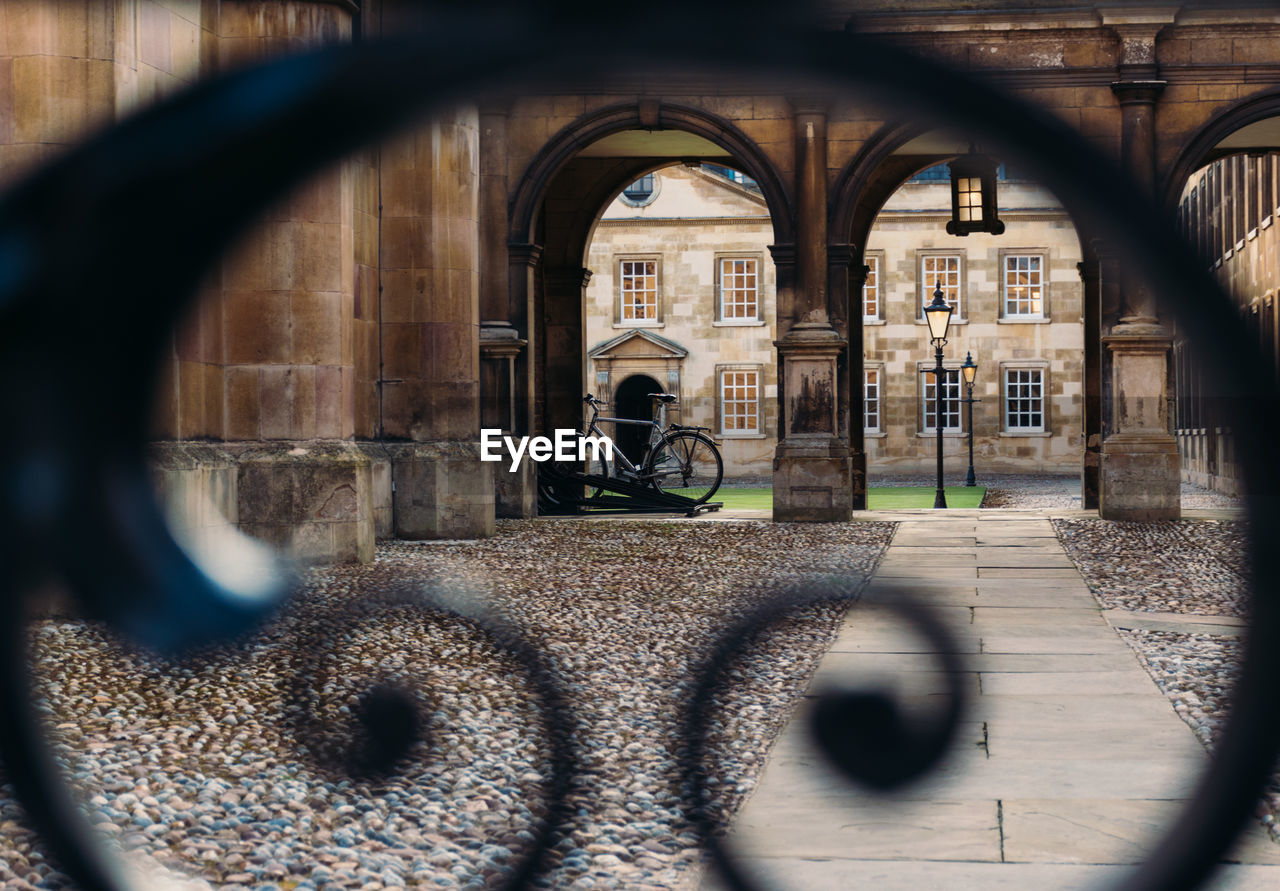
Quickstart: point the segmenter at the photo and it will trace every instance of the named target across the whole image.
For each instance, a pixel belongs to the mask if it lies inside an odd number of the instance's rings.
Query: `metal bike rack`
[[[699,502],[684,496],[659,490],[653,486],[621,479],[583,473],[549,464],[539,465],[538,484],[540,493],[554,491],[556,496],[539,498],[539,512],[546,514],[576,514],[588,509],[628,514],[680,512],[690,517],[722,509],[723,502]],[[586,486],[614,493],[589,496],[581,494]]]

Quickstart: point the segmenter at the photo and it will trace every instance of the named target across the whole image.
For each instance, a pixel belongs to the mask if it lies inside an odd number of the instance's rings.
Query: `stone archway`
[[[576,426],[586,370],[583,310],[584,289],[591,273],[584,266],[592,234],[602,211],[628,185],[645,174],[677,162],[696,163],[702,160],[729,163],[757,182],[766,203],[773,227],[777,298],[780,316],[793,291],[793,216],[790,193],[774,160],[733,123],[696,106],[644,99],[587,113],[556,133],[537,153],[511,190],[507,234],[509,264],[504,324],[512,335],[529,344],[513,362],[514,396],[513,428],[534,431]],[[632,138],[642,144],[639,152],[592,153],[591,148],[610,138]],[[679,148],[658,147],[646,154],[645,135],[686,136]]]
[[[964,146],[944,146],[947,141],[918,123],[887,125],[870,138],[837,178],[833,188],[829,227],[832,234],[828,249],[831,294],[839,293],[850,308],[848,315],[851,349],[842,391],[848,394],[848,415],[855,419],[863,415],[863,348],[866,338],[862,312],[858,310],[867,273],[865,253],[872,227],[891,196],[916,173],[953,158]],[[1098,451],[1101,440],[1100,287],[1093,241],[1077,220],[1071,218],[1081,257],[1077,267],[1082,282],[1083,360],[1080,387],[1083,398],[1080,428],[1083,505],[1098,507]],[[865,506],[865,481],[867,469],[867,446],[862,424],[850,424],[851,448],[863,488],[854,492],[855,505]],[[997,369],[987,366],[988,381],[996,381]],[[882,404],[884,399],[883,381],[876,381]],[[968,242],[956,240],[961,248]]]

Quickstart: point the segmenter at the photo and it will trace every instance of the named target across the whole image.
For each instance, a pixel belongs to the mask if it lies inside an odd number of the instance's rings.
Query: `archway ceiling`
[[[624,157],[681,158],[731,158],[730,154],[711,141],[686,131],[668,129],[664,130],[629,130],[610,134],[584,147],[579,153],[579,157],[619,158]]]
[[[1236,130],[1216,145],[1215,150],[1224,153],[1252,150],[1275,150],[1280,147],[1280,117],[1273,117],[1257,121]]]
[[[939,131],[931,131],[913,138],[894,150],[892,154],[896,155],[917,156],[953,156],[967,153],[970,146],[970,141],[952,134]]]

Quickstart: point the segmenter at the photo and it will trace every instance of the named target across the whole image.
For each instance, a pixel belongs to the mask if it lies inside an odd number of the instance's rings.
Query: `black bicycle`
[[[707,501],[718,489],[723,479],[723,460],[714,442],[706,433],[710,428],[670,424],[666,420],[666,411],[677,403],[677,396],[663,393],[648,394],[654,405],[654,420],[602,417],[598,413],[603,404],[589,393],[582,402],[590,408],[590,418],[585,422],[582,436],[586,438],[605,438],[599,423],[624,424],[651,428],[640,460],[635,464],[619,449],[613,447],[611,459],[604,448],[588,448],[585,472],[592,476],[618,479],[651,485],[660,492],[684,496],[699,504]],[[591,497],[598,497],[606,493],[604,487],[597,487]]]

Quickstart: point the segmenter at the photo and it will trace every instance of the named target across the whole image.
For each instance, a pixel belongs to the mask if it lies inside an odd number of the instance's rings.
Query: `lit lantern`
[[[998,210],[996,196],[998,162],[990,157],[971,153],[952,160],[949,164],[952,201],[952,219],[947,223],[946,230],[949,235],[966,236],[972,232],[988,232],[994,235],[1002,234],[1006,226],[997,218]]]

